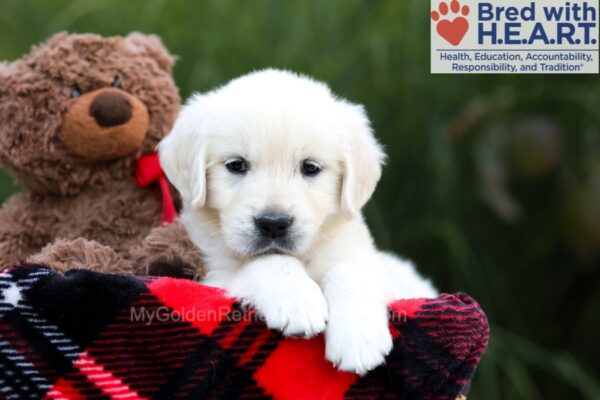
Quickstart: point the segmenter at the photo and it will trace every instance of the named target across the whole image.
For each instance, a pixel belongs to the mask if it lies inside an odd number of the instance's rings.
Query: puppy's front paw
[[[319,286],[308,277],[297,281],[282,282],[269,296],[265,293],[257,298],[254,304],[260,314],[264,316],[267,326],[272,329],[281,330],[285,336],[296,336],[311,337],[324,331],[328,315],[327,305]]]
[[[231,293],[241,299],[244,304],[253,306],[263,316],[268,327],[272,329],[281,330],[285,336],[295,336],[312,337],[324,331],[328,315],[328,307],[320,287],[305,272],[301,263],[293,258],[284,256],[271,256],[261,260],[254,261],[252,265],[248,265],[244,275],[240,275],[230,290]]]
[[[380,308],[376,313],[344,313],[340,315],[336,315],[333,309],[326,331],[326,357],[341,370],[356,373],[362,375],[383,363],[392,348],[392,338],[389,330],[386,309],[384,319]]]

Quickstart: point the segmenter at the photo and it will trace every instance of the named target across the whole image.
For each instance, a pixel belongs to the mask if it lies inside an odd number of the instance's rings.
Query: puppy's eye
[[[308,177],[312,177],[317,175],[321,172],[322,168],[319,163],[316,162],[311,160],[304,160],[301,166],[301,171],[304,176]]]
[[[75,98],[81,96],[81,90],[78,85],[73,85],[71,89],[71,90],[70,94],[71,98]]]
[[[115,75],[111,85],[116,88],[122,88],[122,83],[119,76],[117,75]]]
[[[249,167],[247,162],[245,159],[241,158],[233,158],[226,161],[225,165],[229,172],[236,174],[242,174],[246,173]]]

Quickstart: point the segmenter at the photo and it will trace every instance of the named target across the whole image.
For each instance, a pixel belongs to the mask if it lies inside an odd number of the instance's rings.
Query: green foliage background
[[[598,75],[580,76],[430,75],[429,70],[429,2],[412,0],[313,0],[297,1],[267,0],[240,1],[222,0],[93,0],[0,0],[0,59],[14,60],[51,34],[63,30],[116,35],[136,30],[160,34],[168,48],[180,57],[174,75],[184,98],[194,91],[204,91],[251,70],[272,65],[304,72],[329,83],[338,94],[366,105],[378,135],[386,147],[390,159],[378,191],[365,212],[380,246],[413,258],[443,291],[466,291],[479,300],[492,323],[492,340],[474,381],[471,394],[472,399],[600,399],[599,369],[600,307],[600,82]],[[0,182],[2,200],[18,189],[4,174]]]

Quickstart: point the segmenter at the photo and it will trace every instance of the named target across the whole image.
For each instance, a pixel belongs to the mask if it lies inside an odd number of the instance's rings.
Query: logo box
[[[599,54],[598,25],[599,17],[598,0],[571,0],[567,1],[547,0],[530,1],[516,0],[431,0],[431,73],[598,73],[598,58]]]

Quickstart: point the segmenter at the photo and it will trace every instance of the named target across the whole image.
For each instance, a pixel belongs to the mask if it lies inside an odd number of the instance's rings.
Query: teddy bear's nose
[[[98,124],[103,127],[111,127],[121,125],[129,121],[132,116],[132,106],[129,100],[122,94],[115,90],[110,90],[108,91],[104,91],[98,94],[91,103],[89,111],[91,116],[95,119]]]

